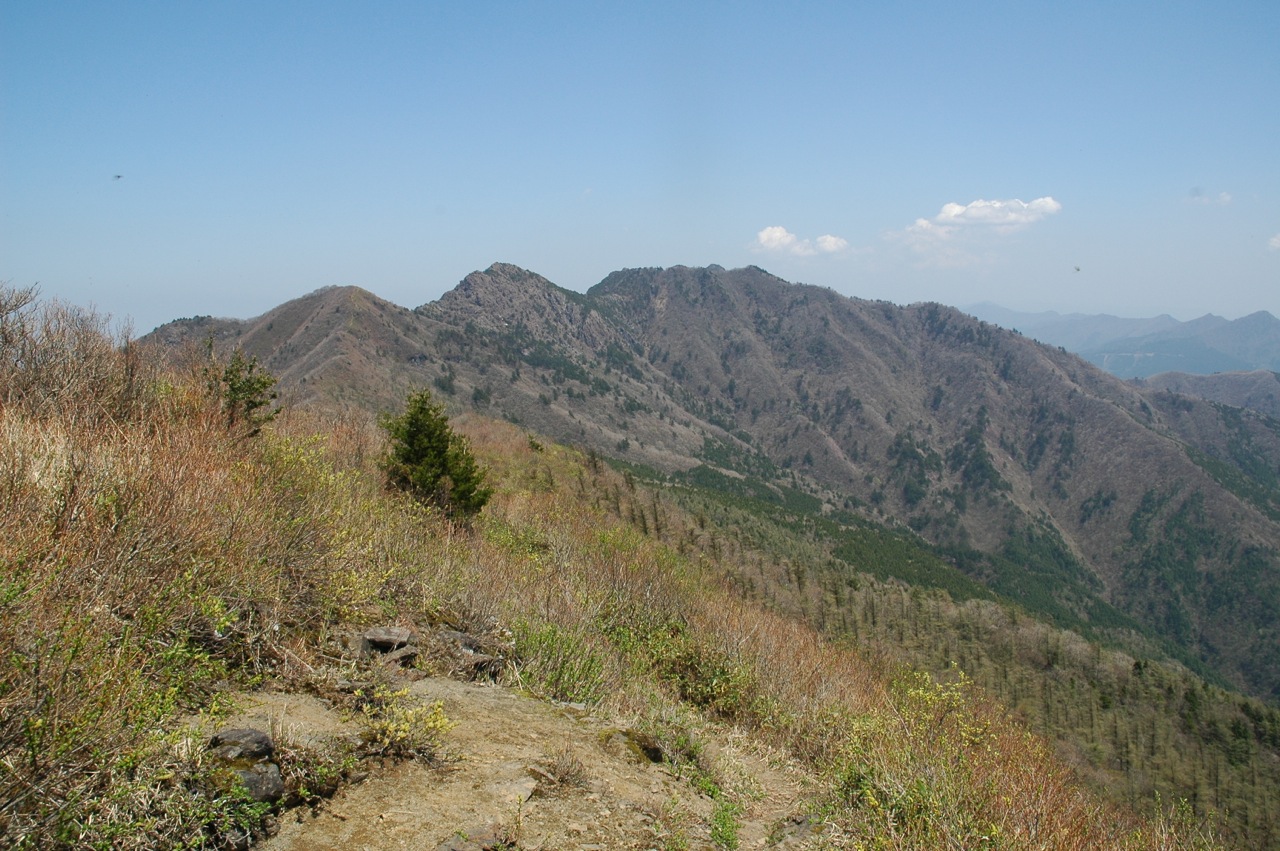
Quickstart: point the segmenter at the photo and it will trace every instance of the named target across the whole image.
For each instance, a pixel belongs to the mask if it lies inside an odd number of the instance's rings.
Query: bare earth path
[[[451,758],[442,769],[411,762],[374,770],[365,782],[344,789],[315,812],[305,809],[284,813],[278,834],[260,846],[271,851],[378,851],[394,849],[469,851],[508,847],[530,851],[615,849],[816,848],[822,837],[803,820],[804,777],[777,759],[769,759],[731,733],[720,731],[705,739],[723,782],[744,806],[738,818],[737,845],[712,843],[711,824],[715,804],[665,764],[651,762],[629,745],[617,722],[595,716],[582,709],[540,701],[500,686],[428,677],[410,686],[415,699],[442,702],[446,716],[457,725],[444,739]],[[271,695],[243,716],[246,722],[268,715],[300,737],[342,731],[342,717],[311,697]],[[577,784],[558,783],[553,771],[567,753],[586,769]]]

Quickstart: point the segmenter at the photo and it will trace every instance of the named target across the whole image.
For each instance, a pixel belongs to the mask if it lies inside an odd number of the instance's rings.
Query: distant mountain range
[[[1021,332],[1037,340],[1073,351],[1113,374],[1123,378],[1148,378],[1168,371],[1195,375],[1262,370],[1272,372],[1280,371],[1280,320],[1263,310],[1232,321],[1212,314],[1184,323],[1166,315],[1145,319],[1129,319],[1106,315],[1042,313],[1020,313],[986,303],[966,308],[967,312],[983,320]]]
[[[938,304],[899,305],[843,297],[827,289],[790,284],[758,268],[648,268],[617,271],[582,295],[513,265],[497,264],[469,276],[438,300],[410,311],[355,287],[321,289],[251,320],[188,318],[160,327],[148,338],[175,347],[212,338],[223,348],[242,347],[275,373],[292,404],[325,403],[394,411],[411,389],[427,386],[456,409],[470,408],[522,424],[532,431],[686,481],[804,505],[825,522],[884,525],[926,540],[949,561],[959,582],[980,585],[1055,623],[1090,635],[1161,648],[1254,694],[1280,698],[1280,422],[1256,412],[1182,395],[1175,386],[1124,382],[1071,353]],[[1269,314],[1237,321],[1106,320],[1068,341],[1193,340],[1225,347],[1235,336],[1234,357],[1267,357]]]

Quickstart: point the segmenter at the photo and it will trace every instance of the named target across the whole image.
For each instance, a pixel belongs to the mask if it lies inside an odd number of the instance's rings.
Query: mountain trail
[[[646,756],[646,740],[624,722],[583,706],[542,701],[503,686],[427,677],[411,684],[410,696],[427,704],[438,700],[454,726],[444,737],[445,758],[438,767],[411,761],[374,769],[364,782],[346,787],[316,809],[301,808],[281,814],[278,833],[258,847],[274,851],[378,851],[404,848],[440,851],[646,849],[779,848],[788,851],[817,847],[821,824],[806,814],[809,797],[805,774],[777,755],[765,752],[741,734],[721,727],[699,728],[696,734],[723,794],[720,804],[698,789],[689,772]],[[305,695],[255,694],[237,724],[270,724],[299,742],[352,733],[354,724],[319,699]]]

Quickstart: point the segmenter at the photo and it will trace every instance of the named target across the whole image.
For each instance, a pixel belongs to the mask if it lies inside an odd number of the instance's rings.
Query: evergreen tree
[[[277,382],[275,376],[261,368],[256,356],[246,357],[242,350],[236,348],[224,364],[214,355],[212,338],[205,342],[209,362],[203,371],[209,392],[217,401],[229,431],[240,431],[244,437],[256,436],[264,425],[276,417],[281,409],[272,406],[279,394],[273,389]]]
[[[485,470],[478,464],[465,438],[452,430],[442,404],[434,402],[430,391],[424,389],[409,396],[404,413],[397,417],[385,416],[380,423],[389,438],[389,449],[381,461],[389,485],[456,515],[468,517],[480,512],[493,490],[485,484]]]

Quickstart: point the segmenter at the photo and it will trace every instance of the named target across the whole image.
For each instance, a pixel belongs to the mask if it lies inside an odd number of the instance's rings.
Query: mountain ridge
[[[280,376],[283,389],[300,401],[321,399],[391,410],[411,387],[429,386],[452,404],[506,417],[539,433],[676,475],[743,476],[809,494],[828,512],[843,512],[911,531],[950,552],[956,568],[1022,605],[1038,607],[1072,628],[1116,635],[1140,625],[1239,686],[1274,699],[1280,692],[1280,653],[1275,640],[1280,499],[1274,485],[1280,465],[1280,429],[1262,417],[1119,381],[1075,356],[938,304],[897,305],[846,298],[829,290],[785,282],[756,267],[620,269],[581,295],[511,264],[494,264],[435,301],[410,311],[357,290],[319,291],[246,323],[164,326],[155,336],[170,342],[212,329],[222,345],[240,345]]]

